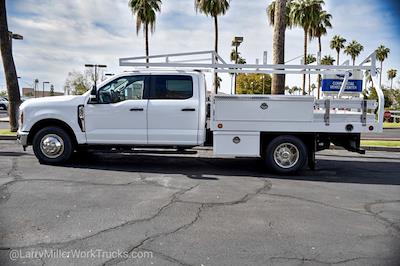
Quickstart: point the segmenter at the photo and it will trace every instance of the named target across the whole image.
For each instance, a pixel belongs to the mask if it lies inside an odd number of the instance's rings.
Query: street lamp
[[[19,34],[12,33],[11,31],[7,32],[9,33],[9,37],[11,49],[12,49],[12,41],[13,39],[18,40],[23,40],[23,36]]]
[[[235,36],[233,40],[232,41],[232,46],[235,47],[235,64],[238,64],[238,48],[243,41],[244,38],[242,37]],[[236,75],[237,75],[235,72],[234,77],[234,94],[236,94]]]
[[[38,89],[39,79],[36,78],[34,81],[34,98],[38,97],[37,96],[36,93]]]
[[[94,64],[85,64],[85,68],[86,67],[94,68],[94,86],[97,87],[97,74],[98,76],[97,69],[100,68],[106,68],[107,66],[108,65]]]
[[[42,83],[42,87],[43,85],[42,92],[42,97],[44,97],[44,94],[45,84],[49,84],[51,82],[45,81],[43,82]]]

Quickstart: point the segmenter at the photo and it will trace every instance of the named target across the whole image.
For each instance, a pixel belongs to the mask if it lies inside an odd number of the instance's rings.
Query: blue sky
[[[67,1],[47,0],[7,0],[9,30],[24,35],[24,41],[13,41],[14,56],[21,87],[28,87],[36,77],[41,81],[49,81],[54,84],[57,91],[62,91],[68,72],[75,70],[83,72],[85,63],[108,64],[107,72],[117,73],[123,70],[118,67],[118,57],[139,56],[144,54],[144,41],[141,33],[137,36],[135,30],[135,20],[128,7],[127,0],[71,0]],[[400,69],[400,3],[396,1],[362,0],[326,0],[326,8],[333,16],[333,27],[322,40],[323,55],[329,54],[335,57],[335,52],[329,49],[329,40],[336,34],[340,34],[349,41],[355,39],[365,47],[358,60],[365,58],[379,45],[383,44],[392,50],[384,66],[384,83],[389,84],[386,79],[386,71],[390,68]],[[158,15],[155,34],[150,38],[150,52],[154,54],[188,51],[209,50],[213,48],[213,20],[202,14],[196,14],[193,5],[193,0],[163,0],[162,12]],[[243,36],[245,40],[239,50],[249,63],[254,63],[257,58],[262,59],[263,50],[272,51],[272,29],[268,24],[265,10],[270,1],[252,0],[231,0],[231,6],[226,15],[220,18],[220,53],[223,58],[229,58],[231,39],[236,35]],[[286,31],[286,61],[302,54],[303,34],[302,29],[294,29]],[[300,85],[301,76],[289,76],[286,82],[290,85]],[[317,53],[317,41],[311,41],[309,53]],[[4,71],[0,72],[0,90],[5,88]],[[229,91],[229,79],[224,79],[223,90]],[[349,57],[341,53],[341,61]],[[394,83],[400,88],[398,77]],[[300,63],[299,60],[292,63]]]

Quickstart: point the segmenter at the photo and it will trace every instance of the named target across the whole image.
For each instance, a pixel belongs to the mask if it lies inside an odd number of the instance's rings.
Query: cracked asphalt
[[[180,154],[165,150],[151,154],[144,150],[131,154],[112,154],[92,153],[78,156],[67,166],[48,166],[39,164],[29,148],[27,153],[11,141],[0,141],[0,265],[219,265],[400,265],[400,153],[368,152],[364,156],[342,151],[325,151],[318,154],[317,171],[306,170],[294,176],[278,176],[267,173],[257,159],[215,159],[209,150],[201,149]],[[83,250],[122,251],[132,254],[136,252],[151,252],[151,258],[97,256],[84,258],[46,256],[39,258],[22,257],[12,261],[9,256],[11,250],[18,250],[22,255],[32,251],[60,251]]]

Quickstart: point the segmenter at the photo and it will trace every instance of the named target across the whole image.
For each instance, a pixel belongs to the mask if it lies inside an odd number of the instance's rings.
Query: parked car
[[[8,104],[9,106],[8,100],[5,98],[0,98],[0,109],[3,110],[7,110],[8,108]]]

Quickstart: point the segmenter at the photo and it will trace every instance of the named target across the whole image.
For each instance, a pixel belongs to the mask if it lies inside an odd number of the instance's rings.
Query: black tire
[[[264,157],[264,161],[267,167],[272,171],[279,174],[287,174],[294,173],[298,171],[304,167],[307,162],[307,149],[305,145],[302,140],[297,137],[289,135],[282,135],[284,136],[279,136],[275,138],[268,144],[266,148]],[[283,163],[280,164],[278,163],[279,159],[275,159],[274,153],[280,149],[282,149],[281,147],[286,145],[293,149],[298,156],[293,157],[292,163],[289,163],[283,167]],[[278,146],[280,148],[277,150]]]
[[[1,104],[0,107],[2,110],[7,110],[7,106],[3,104]]]
[[[35,155],[38,159],[40,163],[45,164],[55,165],[64,163],[69,160],[73,152],[73,144],[71,138],[66,131],[61,128],[57,127],[50,126],[42,129],[38,131],[35,135],[33,139],[33,150]],[[56,136],[62,140],[63,144],[63,149],[57,157],[51,158],[44,153],[41,148],[41,144],[42,140],[46,135],[51,135]]]

